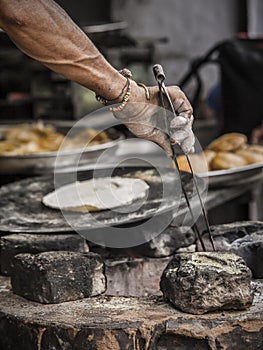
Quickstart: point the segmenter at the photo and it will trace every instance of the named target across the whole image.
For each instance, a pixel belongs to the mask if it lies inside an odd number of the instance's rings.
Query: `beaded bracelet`
[[[131,94],[131,91],[130,80],[131,79],[127,78],[128,86],[127,85],[127,90],[124,96],[120,105],[116,107],[111,107],[110,110],[114,112],[118,112],[122,111],[128,102]]]
[[[98,101],[104,105],[107,106],[109,102],[111,102],[118,101],[124,93],[125,90],[128,84],[128,77],[127,80],[122,90],[121,91],[121,92],[116,98],[112,99],[106,99],[103,97],[97,94],[96,97],[97,101]]]
[[[131,90],[130,85],[130,80],[127,76],[127,79],[129,82],[128,86],[127,91],[122,101],[121,105],[120,105],[117,107],[111,107],[110,110],[114,112],[122,111],[128,102],[130,97]],[[150,96],[149,89],[144,85],[146,84],[141,83],[137,83],[137,85],[142,87],[145,90],[146,100],[150,101]]]
[[[130,83],[128,78],[131,78],[132,76],[132,74],[130,70],[126,68],[121,69],[123,70],[119,70],[119,73],[124,76],[127,80],[121,92],[116,98],[112,99],[107,99],[97,94],[96,95],[96,99],[101,103],[106,106],[110,102],[118,101],[124,93],[126,87],[128,92],[128,88],[127,87],[129,84]],[[123,100],[122,101],[123,103]]]
[[[100,102],[105,105],[108,105],[108,102],[118,101],[119,99],[123,94],[127,86],[127,90],[122,100],[121,104],[117,107],[111,107],[110,110],[114,112],[117,112],[122,111],[128,102],[131,94],[130,77],[131,79],[132,75],[131,71],[126,68],[123,69],[118,72],[123,75],[123,76],[127,78],[126,84],[124,86],[121,92],[116,98],[112,99],[106,99],[100,95],[96,95],[96,99]],[[145,91],[147,101],[148,100],[150,100],[150,96],[148,88],[142,83],[137,83],[137,85],[142,87]]]

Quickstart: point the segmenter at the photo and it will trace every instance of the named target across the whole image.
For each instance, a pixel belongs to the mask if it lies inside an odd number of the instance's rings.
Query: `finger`
[[[194,117],[195,116],[191,115],[189,121],[189,123],[191,126],[192,127],[194,121]]]
[[[154,142],[161,146],[167,154],[167,155],[171,157],[173,155],[169,140],[166,134],[165,134],[159,129],[153,128],[152,126],[135,123],[127,123],[125,124],[132,133],[138,137],[141,138]]]
[[[251,141],[254,144],[261,144],[263,139],[263,130],[258,128],[259,129],[255,129],[252,134]]]
[[[158,129],[153,129],[153,132],[150,134],[146,136],[144,136],[144,138],[150,141],[152,141],[156,143],[163,148],[167,155],[171,157],[172,157],[173,154],[169,139],[165,133]]]
[[[149,135],[152,135],[154,128],[153,126],[148,123],[140,121],[138,122],[125,123],[126,126],[132,133],[141,138],[145,138]]]
[[[181,144],[187,137],[188,139],[189,134],[189,130],[186,130],[185,128],[183,129],[178,129],[174,131],[172,131],[171,136],[171,140],[172,144],[176,143]]]
[[[186,128],[184,129],[180,129],[173,132],[171,136],[171,143],[173,144],[178,143],[182,149],[185,153],[189,153],[191,152],[193,147],[194,147],[195,141],[195,137],[191,129],[190,128]]]
[[[187,136],[189,137],[185,138],[181,144],[181,147],[183,151],[187,154],[192,153],[194,147],[195,141],[195,137],[193,133],[192,132]]]
[[[192,154],[195,152],[195,147],[193,146],[190,151],[189,153]]]
[[[177,116],[179,117],[175,117],[171,120],[170,127],[172,129],[181,128],[187,125],[188,121],[185,117],[181,116]]]
[[[190,103],[183,92],[180,90],[178,94],[178,98],[175,98],[173,101],[174,107],[177,113],[182,116],[187,118],[190,119],[193,114],[193,112],[192,107]]]

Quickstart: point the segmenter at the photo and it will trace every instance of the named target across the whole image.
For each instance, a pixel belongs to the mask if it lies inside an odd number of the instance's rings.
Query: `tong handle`
[[[169,106],[174,116],[177,116],[175,109],[170,97],[168,90],[165,85],[164,81],[166,78],[163,68],[160,64],[157,64],[153,66],[153,70],[155,78],[159,86],[160,93],[162,105],[163,105],[164,108],[164,102],[163,98],[162,93],[165,95],[167,100],[168,100]]]
[[[164,93],[167,99],[174,116],[177,116],[176,112],[167,89],[164,82],[166,78],[163,68],[160,64],[153,65],[153,72],[156,80],[159,86],[160,94],[163,107],[164,107],[164,103],[162,95],[162,91]],[[183,184],[182,177],[177,160],[176,155],[176,145],[172,145],[173,155],[173,159],[175,163],[178,170],[182,188],[193,222],[193,226],[200,241],[203,249],[205,252],[206,250],[204,243],[202,239],[202,236],[196,224],[195,220],[189,199],[186,191]],[[194,184],[200,203],[206,226],[212,246],[212,247],[215,252],[215,247],[208,220],[207,215],[205,211],[204,205],[199,191],[198,186],[193,170],[189,157],[186,154],[187,161],[190,168],[193,179]],[[181,149],[180,145],[179,147],[180,151]]]
[[[154,74],[156,80],[159,85],[162,85],[166,78],[163,68],[160,64],[156,64],[153,66],[153,70]]]

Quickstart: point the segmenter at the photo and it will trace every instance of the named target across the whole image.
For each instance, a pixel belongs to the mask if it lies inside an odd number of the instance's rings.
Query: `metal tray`
[[[21,174],[38,175],[49,174],[54,170],[56,159],[59,153],[59,163],[61,167],[69,167],[76,164],[76,159],[81,161],[77,162],[80,166],[82,165],[93,164],[100,155],[107,149],[111,149],[114,155],[118,147],[118,142],[124,138],[124,135],[119,131],[114,128],[109,128],[106,132],[113,141],[102,144],[91,146],[87,148],[75,149],[62,151],[48,152],[44,152],[35,154],[12,156],[0,156],[0,174]],[[55,126],[58,131],[66,135],[75,122],[61,122],[47,121],[47,123]],[[9,125],[0,125],[0,136],[8,126],[16,126],[13,123]],[[86,127],[77,129],[80,131],[90,127],[88,124]]]
[[[225,170],[211,171],[206,173],[202,173],[198,174],[198,177],[203,178],[208,178],[210,187],[225,187],[241,185],[263,180],[263,161],[258,163],[252,164],[236,168]]]
[[[4,186],[0,188],[0,231],[7,233],[17,232],[50,233],[55,233],[73,231],[69,225],[60,211],[48,208],[42,204],[42,197],[54,189],[54,180],[53,176],[44,176],[42,177],[28,178]],[[91,229],[98,228],[102,225],[114,226],[118,225],[129,224],[150,218],[154,215],[172,211],[176,207],[180,206],[180,208],[185,209],[186,205],[183,199],[175,199],[175,184],[178,184],[178,176],[174,169],[163,169],[162,178],[155,168],[137,167],[120,167],[114,169],[113,176],[128,176],[137,177],[146,181],[149,186],[149,191],[147,199],[139,209],[129,213],[113,212],[109,210],[105,210],[100,212],[95,212],[91,215],[96,219],[97,224],[94,227],[94,220],[91,220],[89,215],[82,213],[72,214],[71,220],[76,220],[75,224],[81,229]],[[188,173],[183,173],[183,181],[190,198],[195,199],[195,191],[193,191],[193,183],[192,176]],[[78,172],[78,181],[92,178],[94,171],[92,170]],[[169,187],[169,194],[163,202],[163,180]],[[204,180],[196,178],[201,189],[205,189]],[[99,169],[97,174],[101,177],[105,176],[105,170]],[[63,182],[66,175],[61,175]]]

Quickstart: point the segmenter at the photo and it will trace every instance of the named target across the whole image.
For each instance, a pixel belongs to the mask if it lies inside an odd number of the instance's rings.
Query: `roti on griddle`
[[[42,201],[44,205],[56,209],[76,211],[97,211],[116,208],[132,204],[135,200],[142,199],[146,196],[149,186],[145,181],[135,178],[111,177],[107,177],[103,178],[95,178],[85,181],[78,181],[61,187],[43,197]]]

